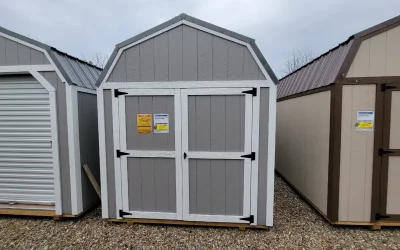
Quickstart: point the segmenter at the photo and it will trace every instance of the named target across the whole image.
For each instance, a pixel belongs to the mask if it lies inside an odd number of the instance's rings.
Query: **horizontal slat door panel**
[[[14,204],[15,203],[38,204],[54,204],[54,178],[53,159],[52,154],[50,104],[48,91],[38,82],[22,81],[18,82],[0,82],[0,203]]]

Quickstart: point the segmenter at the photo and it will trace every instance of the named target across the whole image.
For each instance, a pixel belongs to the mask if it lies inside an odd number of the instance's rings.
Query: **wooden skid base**
[[[171,220],[151,219],[108,219],[108,221],[113,222],[132,224],[153,224],[166,225],[189,226],[193,226],[216,227],[224,227],[237,228],[240,230],[244,230],[248,228],[251,229],[262,229],[266,230],[271,228],[267,226],[257,225],[256,226],[252,225],[237,223],[230,223],[210,222],[188,221]]]
[[[1,208],[0,211],[0,215],[4,215],[23,216],[51,217],[55,220],[61,220],[64,218],[77,218],[85,214],[99,205],[99,203],[95,203],[94,205],[89,207],[80,213],[81,214],[75,215],[70,214],[56,215],[56,214],[54,210],[50,210],[30,209],[11,209]]]

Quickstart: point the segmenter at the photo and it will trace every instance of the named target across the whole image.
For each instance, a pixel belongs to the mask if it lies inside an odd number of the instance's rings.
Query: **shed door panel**
[[[181,219],[181,214],[177,205],[179,198],[181,199],[181,169],[180,158],[182,157],[181,150],[176,147],[176,140],[180,141],[180,133],[175,133],[176,128],[175,117],[176,109],[181,110],[178,106],[180,102],[180,91],[168,89],[149,90],[131,89],[122,89],[122,91],[128,94],[119,96],[120,151],[127,155],[121,156],[122,200],[123,211],[127,213],[124,218],[172,219]],[[168,114],[168,133],[156,133],[154,121],[156,114]],[[144,128],[143,125],[138,123],[138,115],[149,115],[152,120],[144,125],[150,127]]]
[[[389,148],[393,153],[388,155],[388,165],[387,196],[386,213],[393,215],[400,215],[400,85],[395,91],[391,91],[390,123]]]
[[[183,213],[184,220],[197,221],[231,222],[236,223],[250,223],[241,218],[250,216],[250,179],[251,159],[242,157],[251,153],[252,95],[241,93],[250,89],[232,89],[194,89],[182,90],[182,147],[184,152],[183,169],[184,202]]]
[[[50,108],[48,91],[39,83],[35,81],[17,81],[11,80],[6,82],[0,81],[0,203],[13,204],[49,204],[54,205],[55,200],[51,135]]]

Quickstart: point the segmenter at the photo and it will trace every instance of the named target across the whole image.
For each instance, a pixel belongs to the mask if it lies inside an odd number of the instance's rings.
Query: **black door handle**
[[[184,152],[183,156],[185,160],[187,158],[187,154]]]

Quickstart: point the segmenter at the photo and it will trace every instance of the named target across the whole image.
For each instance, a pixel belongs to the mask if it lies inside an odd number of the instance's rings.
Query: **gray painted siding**
[[[99,153],[97,115],[97,100],[96,95],[80,92],[78,92],[78,108],[79,130],[80,156],[81,165],[87,164],[89,167],[97,182],[100,183]],[[87,208],[99,201],[99,198],[83,169],[81,169],[82,183],[82,189],[83,209]]]
[[[51,64],[43,53],[41,52],[18,43],[1,36],[0,37],[0,66],[24,65],[36,65]]]
[[[107,177],[107,184],[108,200],[108,204],[109,218],[116,218],[116,202],[115,179],[114,153],[113,131],[112,106],[112,100],[113,96],[111,90],[104,90],[103,94],[104,98],[104,110],[105,128],[106,150],[106,155]]]
[[[267,186],[267,182],[268,174],[267,176],[268,166],[268,142],[269,120],[269,88],[261,88],[260,95],[260,128],[259,132],[260,136],[259,141],[259,164],[258,189],[257,212],[257,223],[260,225],[265,225],[266,221],[266,204]]]
[[[189,159],[189,210],[190,214],[226,215],[243,215],[243,201],[244,161],[240,160],[203,160]]]
[[[174,96],[125,96],[126,112],[126,131],[127,149],[132,150],[160,150],[171,151],[175,150],[175,128],[174,105]],[[137,114],[169,114],[169,134],[137,134]]]
[[[58,126],[59,148],[60,156],[59,158],[60,162],[61,174],[62,200],[62,206],[63,214],[72,214],[70,184],[69,159],[68,134],[67,121],[66,100],[66,96],[65,85],[57,75],[56,72],[42,72],[42,74],[46,80],[56,88],[57,108]]]
[[[107,81],[122,82],[173,81],[199,81],[222,80],[250,80],[265,79],[265,78],[248,49],[244,46],[193,28],[185,25],[182,25],[175,28],[128,49],[122,53]]]
[[[175,159],[156,158],[135,158],[129,157],[127,161],[128,173],[129,210],[132,211],[157,212],[165,212],[176,213],[176,198]]]
[[[245,111],[245,96],[238,96],[189,96],[188,101],[189,125],[189,151],[203,151],[226,152],[239,152],[244,151],[244,133]]]

